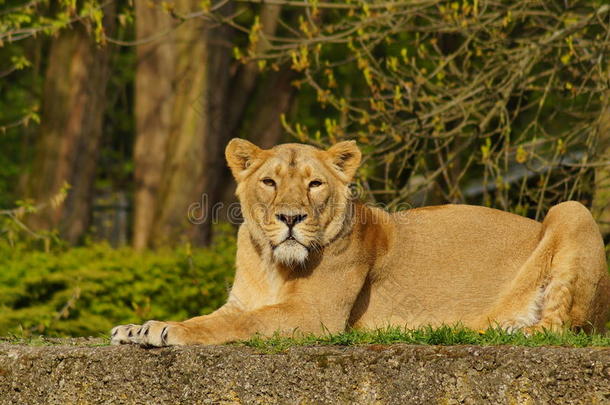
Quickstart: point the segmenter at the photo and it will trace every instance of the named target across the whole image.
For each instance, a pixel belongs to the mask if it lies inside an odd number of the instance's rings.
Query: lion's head
[[[287,265],[304,264],[312,250],[318,249],[332,241],[343,229],[349,205],[349,185],[360,163],[361,154],[354,141],[341,142],[326,150],[300,144],[282,144],[266,151],[247,141],[237,138],[230,141],[225,152],[228,164],[237,182],[237,195],[241,202],[243,216],[253,236],[262,244],[271,249],[273,259]]]

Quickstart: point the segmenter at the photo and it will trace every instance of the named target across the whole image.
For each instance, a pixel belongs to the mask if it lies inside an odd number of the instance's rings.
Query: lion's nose
[[[307,214],[293,215],[278,214],[276,217],[279,220],[284,223],[290,228],[303,221],[307,216]]]

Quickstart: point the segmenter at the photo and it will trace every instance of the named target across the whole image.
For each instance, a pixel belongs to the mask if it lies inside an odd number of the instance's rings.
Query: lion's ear
[[[327,152],[330,156],[331,162],[341,176],[346,181],[351,181],[361,162],[361,153],[355,141],[344,141],[336,144],[329,148]]]
[[[246,140],[238,138],[233,138],[228,144],[225,150],[225,155],[228,165],[237,181],[241,180],[245,171],[250,167],[253,162],[262,150],[252,143]]]

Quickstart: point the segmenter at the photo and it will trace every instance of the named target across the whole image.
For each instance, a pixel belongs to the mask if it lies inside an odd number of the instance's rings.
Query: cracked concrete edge
[[[295,347],[279,354],[265,354],[244,346],[199,346],[146,349],[134,346],[93,346],[97,342],[76,340],[57,341],[55,345],[35,346],[0,343],[0,404],[93,404],[238,403],[419,403],[424,404],[491,403],[495,404],[546,403],[610,403],[610,348],[583,348],[495,346],[432,346],[390,345]]]

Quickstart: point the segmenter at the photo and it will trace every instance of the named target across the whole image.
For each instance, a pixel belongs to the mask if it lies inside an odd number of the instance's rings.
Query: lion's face
[[[312,250],[318,249],[336,237],[344,225],[349,198],[349,184],[360,162],[361,154],[354,142],[342,142],[325,151],[310,146],[298,144],[283,144],[268,150],[263,150],[244,140],[234,138],[226,148],[227,161],[238,183],[237,194],[240,200],[244,217],[254,236],[270,248],[274,259],[287,265],[304,264]]]

